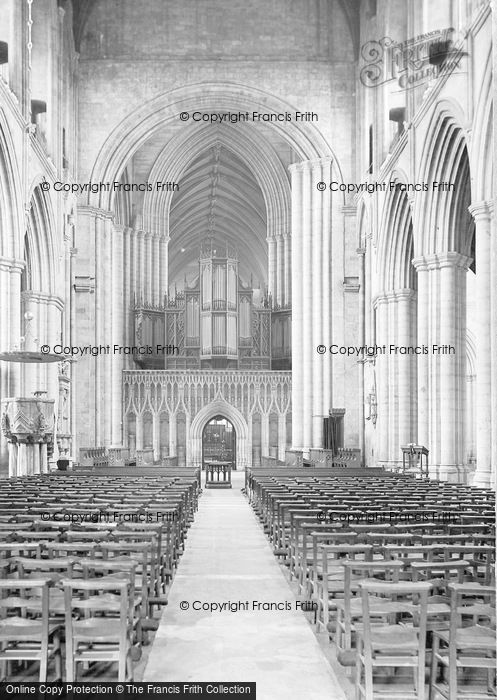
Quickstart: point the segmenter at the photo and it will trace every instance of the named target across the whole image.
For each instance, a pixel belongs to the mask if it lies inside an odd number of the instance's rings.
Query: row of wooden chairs
[[[62,678],[62,661],[65,653],[65,679],[75,681],[78,664],[104,660],[117,662],[119,681],[132,679],[134,661],[140,657],[142,645],[148,641],[148,632],[157,628],[156,608],[167,603],[167,591],[183,550],[187,533],[198,506],[199,488],[197,475],[185,469],[183,475],[171,477],[145,476],[91,475],[91,481],[81,475],[47,475],[5,481],[0,502],[0,656],[2,679],[11,673],[13,660],[38,660],[40,664],[39,679],[46,680],[49,660],[54,660],[56,679]]]
[[[336,645],[339,660],[347,665],[356,663],[356,696],[369,700],[378,697],[378,676],[373,673],[376,666],[412,667],[415,671],[413,698],[424,698],[426,639],[433,640],[431,672],[429,676],[430,698],[442,696],[454,700],[457,683],[452,668],[448,684],[438,682],[439,669],[447,658],[457,658],[460,668],[486,669],[489,673],[482,697],[491,697],[495,684],[495,654],[488,640],[495,636],[495,600],[490,593],[495,581],[495,498],[493,492],[456,485],[385,474],[336,475],[316,470],[260,472],[254,468],[247,483],[247,495],[271,542],[275,553],[288,566],[291,577],[297,581],[300,593],[312,602],[318,629],[325,631]],[[476,645],[469,663],[456,635],[450,633],[459,614],[459,629],[465,624],[455,606],[455,595],[463,597],[467,591],[473,615],[473,632],[462,632]],[[409,697],[394,673],[396,683],[387,675],[388,697]],[[412,598],[411,607],[395,608],[404,593]],[[396,517],[384,517],[386,511]],[[474,682],[469,693],[476,692]],[[387,606],[384,598],[392,596]],[[381,625],[389,630],[381,633]]]

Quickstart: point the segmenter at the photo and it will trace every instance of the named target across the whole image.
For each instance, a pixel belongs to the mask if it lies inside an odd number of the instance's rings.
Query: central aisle
[[[257,520],[240,488],[243,484],[242,475],[236,473],[232,490],[204,490],[194,524],[190,527],[185,554],[181,559],[144,673],[143,681],[182,682],[257,682],[257,700],[285,700],[289,697],[310,700],[346,700],[303,612],[295,608],[295,598],[276,560]],[[213,612],[191,608],[204,604],[229,602],[248,602],[248,610]],[[253,601],[264,603],[290,603],[291,610],[274,611],[253,610]]]

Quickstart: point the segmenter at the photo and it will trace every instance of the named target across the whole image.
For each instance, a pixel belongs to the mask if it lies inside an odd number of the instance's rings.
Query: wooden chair
[[[122,561],[126,562],[133,561],[136,565],[136,578],[142,601],[142,629],[148,631],[155,631],[158,627],[158,620],[153,618],[153,612],[151,607],[154,601],[154,594],[157,589],[158,581],[158,565],[154,556],[156,547],[149,542],[112,542],[101,542],[101,548],[104,559],[110,561]]]
[[[357,631],[356,686],[356,700],[379,700],[385,698],[404,700],[411,698],[417,700],[425,700],[425,667],[426,645],[427,599],[432,585],[426,582],[413,583],[409,582],[391,583],[371,580],[360,582],[362,603],[363,629]],[[414,676],[414,687],[408,688],[394,675],[389,675],[387,687],[375,688],[374,670],[379,668],[393,669],[400,668],[412,668]],[[379,613],[380,605],[382,613],[397,619],[392,623],[384,625],[373,625],[373,618]],[[418,627],[406,625],[405,616],[418,619]],[[380,596],[384,598],[384,602],[379,601]]]
[[[136,591],[136,573],[137,563],[133,560],[126,561],[120,560],[83,558],[81,562],[83,577],[86,580],[96,577],[104,577],[109,580],[113,579],[122,580],[126,577],[130,583],[129,597],[130,615],[133,621],[133,646],[131,653],[133,661],[138,661],[141,656],[141,645],[146,642],[145,632],[142,628],[142,622],[145,616],[143,609],[143,600],[140,591]]]
[[[318,548],[320,544],[333,545],[356,544],[357,536],[355,532],[338,530],[332,531],[330,525],[326,525],[319,529],[313,529],[308,536],[304,529],[302,545],[302,564],[300,568],[299,585],[300,593],[310,595],[314,589],[316,580],[316,572],[318,576],[322,574],[322,563],[320,566],[320,552]],[[309,538],[312,557],[307,555]]]
[[[61,667],[60,638],[61,625],[49,622],[49,591],[51,582],[41,579],[18,579],[0,580],[0,646],[1,680],[6,680],[8,662],[15,660],[35,660],[40,662],[39,675],[39,681],[47,681],[48,660],[53,657],[55,661],[55,680],[62,680]],[[30,594],[34,591],[39,591],[42,603],[39,615],[34,615],[28,618],[26,613],[31,601]]]
[[[72,577],[75,560],[71,558],[67,557],[49,558],[51,559],[35,558],[15,557],[11,560],[17,570],[19,578],[30,578],[44,579],[56,582],[64,578]]]
[[[317,612],[318,616],[317,621],[318,627],[322,624],[325,630],[330,631],[330,615],[336,608],[336,599],[342,597],[344,592],[344,570],[342,565],[343,561],[350,559],[366,561],[372,561],[372,545],[341,544],[341,545],[321,545],[317,546],[318,555],[321,554],[321,566],[318,561],[313,564],[314,577],[312,584],[312,598],[318,602]]]
[[[447,545],[444,549],[444,558],[448,561],[452,561],[454,557],[467,559],[472,567],[472,572],[473,580],[484,585],[489,585],[491,581],[492,567],[495,563],[495,545],[484,545],[475,543],[471,545],[463,544],[459,544]]]
[[[66,682],[75,682],[77,675],[77,664],[81,662],[102,661],[114,661],[118,663],[118,678],[120,682],[133,680],[131,653],[133,633],[133,621],[130,612],[130,590],[131,584],[129,578],[113,579],[104,577],[85,580],[64,580],[66,656]]]
[[[348,661],[349,653],[352,648],[352,635],[357,630],[354,621],[362,618],[362,600],[360,595],[355,594],[360,591],[361,580],[357,577],[370,578],[398,582],[400,572],[403,568],[403,562],[391,560],[389,561],[373,561],[369,562],[359,561],[346,561],[342,563],[344,570],[344,598],[336,601],[337,618],[336,637],[337,654],[340,662]],[[371,600],[370,609],[372,616],[374,616],[375,602]],[[380,610],[378,617],[383,619],[382,605],[384,601],[380,601]]]
[[[433,635],[432,663],[430,678],[430,700],[434,700],[437,696],[450,700],[458,700],[463,697],[475,700],[482,698],[495,698],[496,641],[495,636],[495,588],[491,586],[483,586],[475,583],[449,584],[450,596],[450,625],[448,630],[436,630]],[[458,677],[461,669],[485,669],[487,673],[487,683],[485,688],[472,683],[462,685]],[[448,682],[438,678],[439,667],[448,670]]]

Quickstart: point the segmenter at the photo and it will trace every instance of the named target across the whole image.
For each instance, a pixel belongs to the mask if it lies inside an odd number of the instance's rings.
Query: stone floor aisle
[[[165,608],[144,673],[143,681],[172,681],[257,682],[257,700],[281,700],[289,698],[312,700],[344,700],[345,696],[303,613],[296,609],[294,596],[274,556],[255,515],[241,491],[242,474],[235,474],[234,488],[230,490],[204,490],[195,522],[189,530],[186,552],[182,558],[169,595],[169,605]],[[248,610],[214,612],[192,609],[203,604],[224,603],[248,603]],[[279,611],[253,610],[253,601],[264,603],[289,603],[291,609]]]

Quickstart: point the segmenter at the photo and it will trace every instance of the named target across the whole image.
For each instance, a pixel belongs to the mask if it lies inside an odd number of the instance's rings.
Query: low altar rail
[[[217,461],[213,460],[211,461],[205,461],[206,478],[205,483],[205,488],[232,488],[231,477],[231,462]]]

